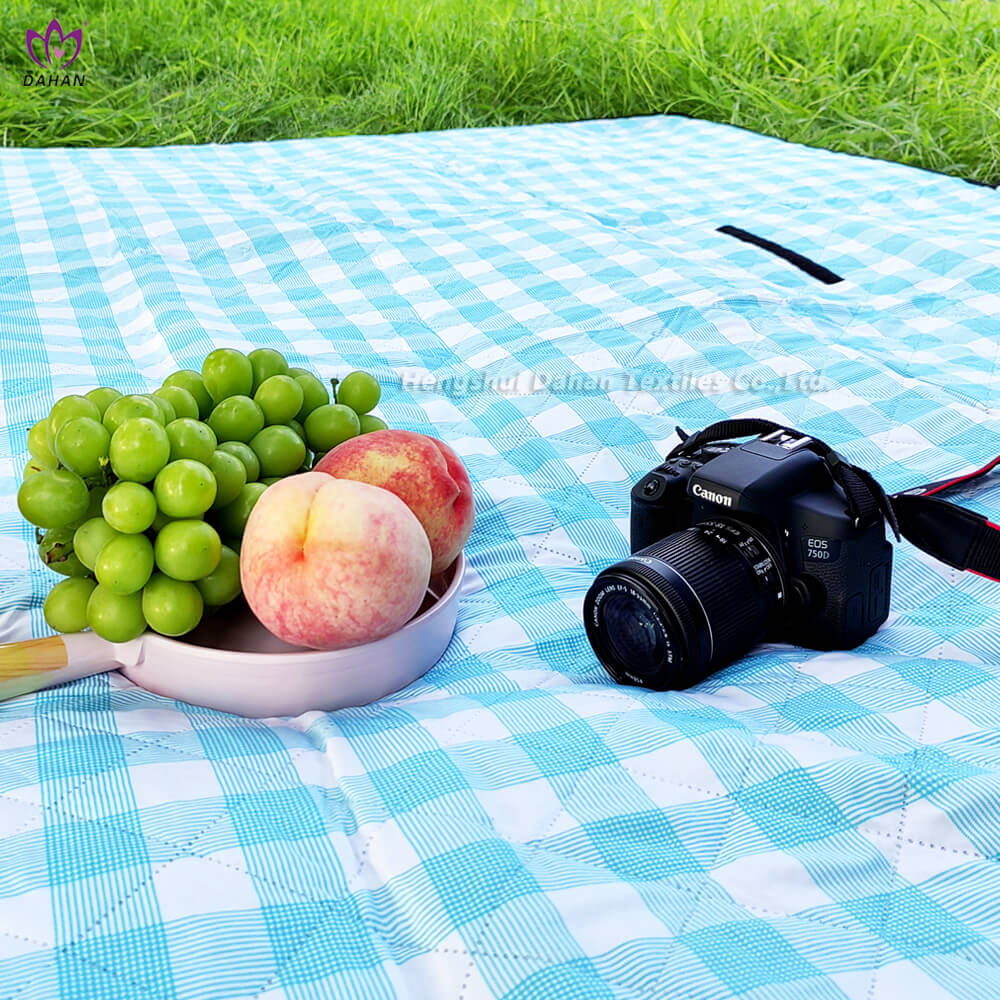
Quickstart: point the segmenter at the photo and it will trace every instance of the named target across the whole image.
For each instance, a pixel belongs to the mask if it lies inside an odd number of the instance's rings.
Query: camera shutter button
[[[659,481],[654,478],[648,479],[643,487],[643,494],[646,496],[650,496],[656,493],[659,488]]]

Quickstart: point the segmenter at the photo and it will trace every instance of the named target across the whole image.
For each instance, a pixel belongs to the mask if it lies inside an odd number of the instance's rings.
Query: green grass
[[[25,29],[44,30],[51,8],[0,2],[0,143],[7,145],[137,145],[254,140],[360,132],[393,132],[674,112],[739,125],[799,142],[910,163],[1000,185],[1000,5],[973,0],[797,0],[768,4],[746,0],[539,0],[213,0],[132,0],[114,7],[67,0],[53,7],[66,31],[86,22],[83,52],[74,69],[87,71],[84,88],[23,88]]]

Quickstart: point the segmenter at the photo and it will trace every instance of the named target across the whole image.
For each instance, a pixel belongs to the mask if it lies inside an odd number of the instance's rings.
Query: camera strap
[[[717,422],[691,435],[676,427],[681,442],[669,453],[668,458],[692,454],[704,445],[720,441],[781,431],[809,439],[808,448],[822,458],[834,481],[840,485],[846,497],[850,514],[859,527],[882,517],[889,523],[897,540],[902,536],[935,558],[953,567],[1000,582],[1000,526],[983,516],[940,498],[939,494],[968,485],[1000,465],[1000,456],[974,472],[904,490],[888,496],[868,471],[848,463],[829,446],[810,435],[763,418],[738,418]]]
[[[902,534],[911,542],[929,554],[952,567],[1000,582],[1000,526],[981,515],[939,498],[940,494],[956,488],[961,488],[986,475],[1000,464],[1000,456],[981,468],[959,476],[911,488],[892,495],[891,499],[897,514]]]
[[[691,454],[706,444],[736,438],[761,435],[780,431],[807,440],[807,447],[822,459],[834,481],[841,486],[847,500],[849,513],[857,526],[870,525],[881,517],[888,521],[897,539],[900,535],[900,528],[893,506],[882,488],[866,470],[848,463],[825,443],[807,434],[763,418],[737,418],[718,422],[689,435],[680,428],[675,428],[682,441],[667,455],[668,459]]]

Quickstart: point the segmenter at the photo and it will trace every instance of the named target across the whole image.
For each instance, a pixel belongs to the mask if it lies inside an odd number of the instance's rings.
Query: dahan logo
[[[58,19],[53,18],[47,27],[44,36],[30,29],[26,32],[26,44],[28,55],[38,66],[51,71],[48,76],[30,71],[25,74],[22,86],[79,86],[85,82],[85,75],[76,73],[71,75],[65,72],[76,60],[82,48],[82,27],[64,34]]]
[[[715,492],[707,489],[696,483],[692,487],[692,493],[699,498],[731,508],[734,499],[731,495]]]

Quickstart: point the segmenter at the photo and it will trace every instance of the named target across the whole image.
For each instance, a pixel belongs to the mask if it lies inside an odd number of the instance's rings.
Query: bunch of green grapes
[[[240,594],[239,549],[247,519],[263,491],[276,480],[311,468],[332,447],[359,434],[387,427],[371,412],[380,399],[380,386],[369,373],[358,371],[332,381],[333,401],[323,382],[306,369],[291,367],[275,349],[257,349],[247,356],[233,349],[217,349],[207,356],[200,371],[176,371],[152,394],[124,395],[107,386],[62,398],[28,432],[29,459],[18,495],[19,512],[35,526],[39,555],[49,568],[68,578],[54,586],[43,605],[46,622],[58,632],[78,632],[88,627],[109,641],[125,642],[149,628],[168,636],[184,635],[198,624],[206,610],[227,604]]]

